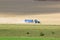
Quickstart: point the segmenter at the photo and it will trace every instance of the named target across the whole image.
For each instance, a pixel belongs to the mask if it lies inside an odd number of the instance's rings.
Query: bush
[[[52,34],[55,34],[55,32],[52,32]]]
[[[40,36],[44,36],[44,32],[43,34],[41,31]]]
[[[27,34],[30,34],[28,31]]]

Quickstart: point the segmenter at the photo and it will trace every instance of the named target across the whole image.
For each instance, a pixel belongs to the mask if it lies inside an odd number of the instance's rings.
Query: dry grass
[[[7,13],[9,14],[5,13],[7,14],[2,13],[1,15],[0,13],[0,23],[6,23],[10,24],[8,23],[12,24],[10,23],[15,24],[15,23],[18,24],[23,22],[24,24],[24,21],[22,20],[27,19],[37,19],[41,21],[41,24],[50,25],[60,25],[60,13],[56,13],[46,14],[42,14],[30,15],[20,15],[14,14],[10,13],[12,14]]]

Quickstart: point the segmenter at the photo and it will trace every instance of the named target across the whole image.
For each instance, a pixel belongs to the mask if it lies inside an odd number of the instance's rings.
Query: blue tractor
[[[39,23],[41,22],[36,19],[35,20],[31,19],[25,19],[24,21],[27,23]]]

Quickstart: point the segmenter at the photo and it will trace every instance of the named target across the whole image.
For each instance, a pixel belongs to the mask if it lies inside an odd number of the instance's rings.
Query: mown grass
[[[30,38],[23,37],[18,38],[20,37],[17,38],[16,36],[16,38],[12,37],[14,38],[10,37],[4,37],[6,38],[1,37],[0,40],[60,40],[60,38],[34,38],[28,37]]]
[[[0,24],[0,36],[17,36],[21,37],[21,36],[34,37],[42,37],[40,36],[42,32],[44,35],[44,37],[60,37],[60,25],[34,25],[36,24],[33,25],[29,24],[31,25],[27,24],[29,25],[25,24]],[[26,33],[29,32],[29,34]]]
[[[38,25],[32,24],[34,25],[29,24],[31,25],[27,24],[29,25],[25,24],[0,24],[0,40],[60,40],[60,25]],[[14,39],[14,37],[15,37],[15,38]],[[24,37],[25,37],[25,38],[24,39]],[[27,39],[27,37],[28,37],[28,38]],[[46,38],[47,37],[49,38]]]
[[[35,24],[37,25],[33,24],[32,25],[30,24],[0,24],[0,29],[60,29],[60,25],[39,25]]]

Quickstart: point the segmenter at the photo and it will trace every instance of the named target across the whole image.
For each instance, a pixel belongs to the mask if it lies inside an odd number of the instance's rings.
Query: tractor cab
[[[40,20],[39,22],[36,18],[34,21],[36,23],[40,23]]]

